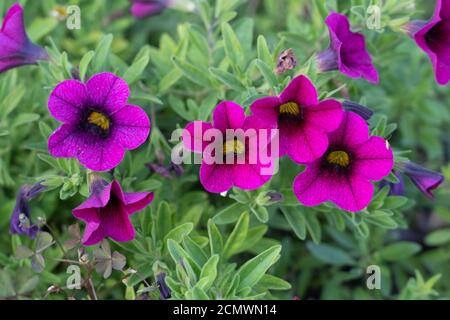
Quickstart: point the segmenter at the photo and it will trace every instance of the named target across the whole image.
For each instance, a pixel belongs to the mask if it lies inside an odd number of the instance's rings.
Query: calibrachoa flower
[[[135,231],[129,216],[134,213],[143,209],[153,201],[154,195],[152,192],[147,192],[131,193],[123,192],[119,183],[115,180],[108,185],[104,180],[98,179],[92,183],[91,188],[92,192],[90,197],[84,203],[72,210],[73,215],[77,218],[87,223],[85,231],[82,240],[83,245],[93,245],[101,242],[104,238],[109,237],[115,241],[124,242],[134,239],[135,235]]]
[[[30,209],[28,203],[30,200],[34,198],[47,188],[40,183],[38,183],[32,186],[25,185],[20,188],[19,193],[16,200],[16,204],[13,211],[10,222],[10,234],[16,234],[25,235],[33,239],[34,239],[36,235],[39,230],[39,226],[32,224],[30,217]]]
[[[167,285],[165,280],[166,276],[166,273],[162,272],[157,275],[157,283],[160,293],[160,299],[163,300],[170,299],[171,297],[171,291],[169,287]]]
[[[4,19],[0,32],[0,72],[8,70],[12,68],[30,64],[34,64],[39,60],[44,60],[48,59],[47,52],[42,48],[32,43],[27,36],[24,25],[23,12],[22,5],[15,3],[8,11]]]
[[[363,35],[359,33],[351,32],[348,18],[344,15],[332,12],[325,20],[329,30],[330,42],[330,47],[316,55],[318,71],[323,72],[337,70],[349,77],[354,78],[358,78],[362,77],[373,83],[379,83],[378,73],[372,63],[372,60],[366,48],[365,40]]]
[[[313,206],[328,201],[332,201],[342,209],[354,212],[364,209],[371,201],[374,190],[371,180],[378,181],[389,174],[394,164],[392,151],[385,140],[376,136],[369,136],[369,129],[364,119],[352,112],[345,112],[341,125],[337,130],[330,134],[330,144],[325,154],[313,163],[307,165],[306,170],[297,176],[294,181],[294,192],[301,203],[307,206]]]
[[[405,195],[404,180],[403,176],[398,172],[395,172],[395,176],[397,177],[398,181],[397,183],[389,182],[385,180],[381,181],[379,185],[380,190],[381,189],[385,186],[389,186],[390,190],[388,195],[401,196]]]
[[[129,89],[127,83],[122,79],[110,73],[102,73],[94,76],[85,84],[75,80],[65,80],[54,89],[49,98],[48,105],[49,110],[53,117],[64,124],[49,137],[48,146],[50,154],[56,157],[76,157],[86,168],[97,171],[104,171],[116,167],[124,157],[124,149],[130,150],[138,147],[146,141],[150,130],[150,122],[148,116],[140,107],[127,104]]]
[[[450,80],[450,0],[437,0],[434,14],[430,21],[414,21],[408,24],[405,28],[414,39],[419,47],[429,56],[433,65],[436,81],[441,85],[446,85]]]
[[[131,4],[132,2],[131,12],[135,18],[144,18],[150,16],[156,15],[160,13],[170,5],[170,0],[130,0]]]
[[[325,100],[319,102],[316,90],[312,83],[306,76],[300,75],[294,79],[285,89],[279,97],[267,97],[256,100],[250,107],[252,113],[267,125],[279,129],[279,157],[287,155],[293,160],[299,163],[305,163],[313,161],[324,154],[328,146],[328,141],[327,132],[331,132],[337,128],[341,121],[343,112],[341,104],[335,100]]]
[[[433,197],[432,191],[440,186],[444,180],[444,176],[437,172],[430,170],[412,162],[402,162],[397,164],[399,171],[409,177],[410,179],[421,192],[430,198],[434,198]]]
[[[262,125],[256,117],[246,117],[243,108],[234,102],[226,101],[219,104],[213,112],[213,119],[212,123],[197,121],[192,122],[187,125],[183,133],[183,143],[186,148],[194,152],[203,154],[202,163],[200,169],[200,180],[205,189],[210,192],[220,193],[228,190],[234,186],[244,189],[252,190],[260,187],[268,181],[273,174],[273,163],[270,153],[266,162],[260,155],[269,149],[271,134],[271,130]],[[218,154],[206,153],[208,146],[213,146],[215,141],[209,142],[205,135],[215,132],[219,133],[223,143]],[[241,139],[239,137],[227,138],[227,129],[231,129],[231,133],[241,129],[245,132],[253,131],[254,135]],[[267,140],[259,136],[260,129],[266,131]],[[238,157],[244,161],[237,161]],[[221,161],[214,161],[220,158]]]

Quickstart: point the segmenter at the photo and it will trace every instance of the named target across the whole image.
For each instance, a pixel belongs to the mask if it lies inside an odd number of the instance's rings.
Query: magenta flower
[[[154,195],[152,192],[129,193],[123,192],[120,185],[116,180],[109,184],[102,180],[95,180],[91,187],[92,191],[91,195],[86,201],[76,208],[72,210],[73,215],[77,218],[87,223],[86,229],[82,239],[82,243],[87,246],[96,244],[102,241],[104,238],[109,237],[115,241],[124,242],[134,239],[135,235],[135,231],[129,217],[132,214],[145,208],[153,201]]]
[[[354,78],[358,78],[362,77],[373,83],[379,83],[378,73],[372,63],[371,57],[366,49],[365,39],[363,34],[351,32],[348,18],[344,15],[332,12],[325,20],[329,30],[330,42],[330,47],[316,55],[317,62],[317,66],[320,72],[324,72],[333,70],[337,70],[349,77]]]
[[[443,183],[444,179],[443,175],[437,172],[430,170],[412,162],[403,162],[398,164],[399,171],[409,177],[410,179],[419,190],[428,197],[432,199],[433,197],[432,191],[439,187]]]
[[[267,97],[256,100],[250,107],[252,113],[268,126],[274,127],[279,129],[279,157],[287,155],[293,160],[299,163],[306,163],[311,162],[323,155],[328,146],[328,139],[327,132],[331,132],[337,128],[341,122],[343,110],[341,104],[335,100],[326,100],[319,102],[316,90],[310,80],[305,76],[301,75],[292,80],[279,97]]]
[[[169,0],[129,0],[132,4],[131,11],[132,15],[137,18],[140,19],[150,16],[156,15],[160,13],[169,6]]]
[[[414,39],[419,47],[429,56],[433,65],[436,81],[441,85],[446,85],[450,80],[450,1],[446,0],[437,0],[434,14],[430,21],[414,21],[408,24],[405,28]]]
[[[273,162],[270,153],[265,160],[261,155],[270,149],[271,130],[266,128],[256,117],[245,117],[243,108],[234,102],[224,101],[217,106],[213,112],[213,119],[212,123],[197,121],[192,122],[187,125],[183,133],[183,143],[186,148],[194,152],[203,154],[200,170],[200,181],[206,190],[210,192],[220,193],[228,190],[234,186],[243,189],[253,190],[259,188],[269,180],[273,174]],[[217,152],[208,153],[208,149],[216,144],[219,137],[221,146]],[[226,133],[245,132],[245,137],[238,134],[232,137]],[[260,130],[266,132],[267,140],[259,134]],[[209,134],[214,134],[214,141],[207,138]]]
[[[124,149],[135,149],[145,142],[149,134],[150,128],[150,122],[148,116],[140,107],[127,104],[129,89],[127,83],[122,79],[110,73],[102,73],[94,76],[85,84],[75,80],[65,80],[54,89],[49,98],[48,105],[49,110],[53,117],[64,124],[49,137],[48,146],[50,154],[56,157],[76,157],[86,168],[97,171],[104,171],[116,167],[122,160],[124,156]]]
[[[42,48],[32,43],[27,36],[24,25],[23,13],[23,9],[20,4],[16,3],[9,9],[4,19],[0,32],[0,72],[24,65],[35,64],[39,60],[44,60],[48,59],[47,52]]]
[[[354,212],[364,209],[371,201],[374,190],[371,180],[378,181],[389,174],[394,164],[392,151],[385,140],[376,136],[369,137],[369,128],[363,118],[353,112],[345,112],[341,125],[337,130],[330,134],[330,144],[324,156],[307,166],[306,170],[297,176],[294,181],[294,192],[301,203],[307,206],[314,206],[327,201],[332,201],[342,209]]]

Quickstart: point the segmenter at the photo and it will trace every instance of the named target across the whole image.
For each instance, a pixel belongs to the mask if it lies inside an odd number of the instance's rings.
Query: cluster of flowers
[[[291,82],[279,97],[268,97],[257,100],[249,107],[253,115],[246,116],[243,108],[232,101],[221,102],[214,111],[212,123],[198,122],[191,123],[185,128],[191,138],[182,140],[188,149],[201,153],[208,147],[202,134],[212,127],[224,133],[229,129],[277,129],[279,133],[279,153],[273,157],[288,156],[297,163],[306,165],[307,169],[295,178],[293,189],[302,204],[312,206],[329,200],[345,210],[358,211],[366,207],[372,198],[374,187],[371,181],[378,181],[390,173],[394,164],[392,150],[384,139],[370,135],[366,121],[356,113],[344,110],[340,102],[333,100],[318,101],[316,89],[307,77],[300,75]],[[83,166],[92,171],[104,171],[114,169],[122,160],[126,151],[136,149],[147,140],[150,130],[150,120],[142,108],[127,103],[130,92],[126,81],[110,73],[101,73],[94,76],[85,83],[75,80],[62,81],[49,96],[48,109],[52,116],[63,124],[50,136],[48,143],[49,153],[55,157],[77,158]],[[82,204],[73,210],[73,215],[88,223],[82,240],[85,245],[97,244],[106,236],[118,241],[128,241],[134,238],[134,229],[128,216],[150,205],[154,197],[152,192],[125,193],[117,181],[107,182],[94,175],[90,184],[91,196]],[[317,55],[319,70],[326,71],[337,69],[351,77],[363,77],[372,82],[378,82],[378,74],[365,47],[364,36],[351,32],[347,17],[333,12],[326,20],[330,33],[331,43],[330,48]],[[22,6],[15,4],[8,10],[0,32],[0,72],[48,58],[44,49],[30,42],[25,31]],[[234,186],[244,189],[257,189],[271,178],[271,174],[261,174],[262,162],[235,164],[217,164],[201,163],[200,179],[206,190],[213,192],[223,192]],[[30,222],[27,202],[46,189],[39,183],[34,186],[21,187],[11,221],[11,232],[34,237],[38,228]],[[448,51],[448,45],[436,45],[437,38],[448,34],[445,30],[450,14],[450,1],[438,1],[437,17],[424,27],[432,36],[425,32],[424,38],[437,57]],[[420,188],[428,193],[442,182],[442,176],[419,167],[406,164],[402,169]],[[225,141],[224,149],[234,154],[246,151],[249,147],[246,142]],[[439,75],[448,74],[443,79],[450,79],[450,69],[448,61],[436,58]],[[271,141],[260,141],[256,148],[267,148]],[[142,0],[135,3],[162,4],[167,2]],[[199,137],[193,129],[196,124],[202,128]],[[201,139],[199,149],[192,139]],[[416,39],[420,38],[424,28],[416,33]]]

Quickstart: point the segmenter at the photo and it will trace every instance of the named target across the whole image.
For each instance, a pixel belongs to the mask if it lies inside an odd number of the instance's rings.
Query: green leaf
[[[180,60],[176,57],[172,57],[173,62],[178,69],[182,72],[184,76],[193,82],[203,87],[209,87],[211,86],[211,82],[208,74],[207,71],[204,71],[196,66],[193,65],[185,61]]]
[[[166,74],[161,80],[159,84],[159,92],[164,93],[174,85],[175,85],[178,80],[182,78],[183,74],[183,71],[177,67],[174,67],[171,71]]]
[[[15,117],[14,120],[11,125],[11,128],[14,128],[22,125],[29,124],[38,120],[39,120],[40,116],[39,114],[33,113],[22,113]]]
[[[273,62],[272,57],[265,38],[263,35],[259,35],[257,39],[257,55],[258,59],[262,61],[269,66],[271,66]]]
[[[162,201],[159,205],[156,215],[157,224],[156,222],[157,227],[156,229],[157,239],[160,240],[164,239],[164,238],[169,232],[172,228],[172,212],[169,205],[166,201]]]
[[[344,265],[351,265],[355,264],[354,259],[344,251],[337,247],[325,244],[316,244],[308,241],[307,246],[308,250],[318,259],[326,263],[339,266]]]
[[[53,244],[53,238],[50,233],[46,232],[39,232],[36,238],[36,244],[35,251],[38,253],[42,252]]]
[[[239,288],[243,289],[248,287],[251,288],[257,283],[258,283],[270,267],[279,259],[281,250],[281,245],[276,245],[266,250],[257,256],[248,261],[239,269],[237,273],[240,279]]]
[[[216,225],[215,225],[211,219],[208,222],[208,231],[209,241],[210,245],[211,255],[216,254],[221,254],[223,249],[223,241],[222,236]]]
[[[183,224],[178,226],[173,229],[165,236],[164,241],[166,243],[168,239],[172,239],[178,243],[182,241],[186,236],[190,234],[194,227],[193,223],[185,223]]]
[[[232,89],[239,92],[245,90],[246,90],[241,81],[234,75],[226,71],[216,68],[210,68],[209,70],[214,77]]]
[[[269,214],[267,208],[263,206],[257,205],[255,207],[251,207],[250,209],[253,214],[255,214],[256,218],[262,223],[267,223],[269,219]]]
[[[290,207],[282,207],[281,210],[292,229],[299,239],[304,240],[305,240],[306,236],[306,220],[303,214],[299,209],[295,209]]]
[[[230,257],[239,250],[245,240],[246,239],[250,220],[248,212],[244,212],[239,219],[230,235],[227,240],[225,244],[223,255],[226,259]]]
[[[425,243],[428,245],[432,246],[436,246],[443,245],[450,242],[450,228],[446,229],[437,230],[429,234],[425,239]]]
[[[272,275],[266,274],[265,274],[258,283],[257,285],[260,286],[266,290],[287,290],[291,289],[291,284],[288,282],[278,277]]]
[[[205,278],[208,280],[202,284],[202,289],[206,290],[209,289],[214,282],[217,276],[217,267],[219,260],[220,256],[216,254],[212,256],[211,256],[209,260],[207,261],[203,267],[200,276],[200,280]]]
[[[108,34],[103,37],[98,44],[95,53],[92,64],[95,72],[101,72],[106,63],[109,56],[111,45],[113,40],[113,36],[112,34]]]
[[[220,211],[212,218],[214,223],[221,225],[222,224],[227,224],[232,223],[238,220],[243,211],[247,210],[247,206],[243,204],[236,202],[231,205],[226,207]]]
[[[123,76],[123,79],[130,85],[132,84],[139,79],[147,66],[150,60],[150,51],[148,46],[144,46],[141,50],[136,57],[134,61],[130,67],[126,70]]]
[[[421,249],[421,245],[411,242],[401,241],[396,243],[389,245],[383,248],[378,251],[380,258],[386,261],[398,261],[403,260],[412,256],[419,252]]]
[[[84,54],[81,60],[80,59],[79,70],[79,76],[81,81],[83,82],[87,79],[85,79],[89,65],[93,58],[95,54],[95,52],[91,50]]]
[[[236,70],[242,70],[242,66],[243,62],[244,54],[242,47],[236,35],[231,26],[227,23],[222,23],[222,33],[226,55],[232,67]]]
[[[278,84],[278,82],[274,72],[265,62],[259,59],[255,59],[254,62],[256,66],[259,70],[265,79],[272,88],[275,88]]]
[[[306,220],[306,227],[313,240],[316,244],[320,243],[321,239],[321,233],[322,235],[320,223],[316,215],[317,214],[311,213],[313,212],[309,212],[305,214],[304,215],[304,216]]]
[[[48,34],[54,29],[58,26],[58,21],[57,19],[53,17],[49,17],[45,18],[38,17],[33,19],[33,21],[31,25],[27,28],[27,32],[29,37],[32,42],[36,42],[38,41]]]

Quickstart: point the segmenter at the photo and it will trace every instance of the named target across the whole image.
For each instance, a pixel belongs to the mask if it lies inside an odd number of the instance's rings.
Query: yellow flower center
[[[224,143],[223,148],[223,154],[228,154],[232,153],[236,154],[240,154],[244,153],[245,149],[245,145],[240,141],[236,139],[232,139],[234,140],[229,140]]]
[[[89,115],[88,120],[89,123],[97,126],[104,130],[108,130],[110,126],[110,121],[108,117],[102,113],[94,111]]]
[[[279,110],[280,114],[286,114],[294,116],[298,116],[299,115],[301,110],[299,105],[297,103],[293,102],[289,102],[281,105]]]
[[[344,151],[332,151],[327,155],[326,159],[328,163],[342,167],[348,167],[350,163],[350,158],[348,153]]]

